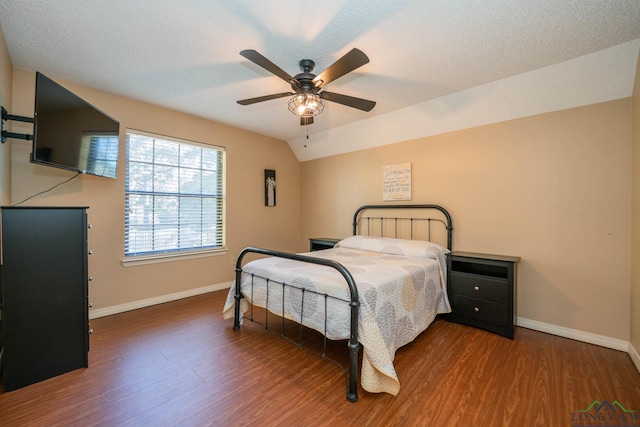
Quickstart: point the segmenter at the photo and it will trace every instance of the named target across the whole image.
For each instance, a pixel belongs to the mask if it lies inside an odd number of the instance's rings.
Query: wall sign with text
[[[383,182],[383,201],[406,200],[411,200],[411,163],[383,166],[382,174]]]

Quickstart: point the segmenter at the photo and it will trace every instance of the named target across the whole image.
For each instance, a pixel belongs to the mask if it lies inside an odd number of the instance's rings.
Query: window
[[[166,255],[224,248],[224,178],[225,150],[221,148],[128,130],[126,140],[125,207],[125,257]]]

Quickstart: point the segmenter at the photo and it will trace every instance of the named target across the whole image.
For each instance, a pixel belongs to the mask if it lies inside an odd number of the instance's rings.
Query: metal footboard
[[[294,260],[331,267],[338,271],[344,278],[350,290],[350,300],[348,303],[350,307],[350,337],[347,344],[349,355],[349,372],[348,376],[346,396],[349,401],[354,402],[358,400],[357,386],[358,376],[358,362],[360,346],[358,335],[359,302],[358,291],[354,279],[346,268],[341,264],[331,260],[296,254],[276,251],[261,248],[251,247],[247,247],[241,251],[236,262],[235,294],[234,321],[234,330],[240,329],[240,322],[241,318],[240,307],[240,301],[244,297],[241,292],[242,270],[242,263],[244,256],[249,253],[253,253]],[[268,301],[265,308],[268,312]]]

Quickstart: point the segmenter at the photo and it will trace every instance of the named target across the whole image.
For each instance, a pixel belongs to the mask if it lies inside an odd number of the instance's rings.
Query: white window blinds
[[[220,248],[224,248],[224,178],[225,152],[223,148],[200,144],[128,130],[126,140],[125,213],[125,257],[131,257]]]

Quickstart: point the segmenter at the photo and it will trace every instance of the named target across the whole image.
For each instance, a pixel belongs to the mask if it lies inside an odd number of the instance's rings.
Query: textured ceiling
[[[42,72],[52,77],[164,106],[292,142],[308,134],[324,134],[343,126],[367,125],[370,119],[493,82],[577,58],[640,38],[640,1],[636,0],[326,0],[312,6],[304,1],[120,0],[1,0],[0,21],[14,67]],[[238,55],[243,48],[257,50],[291,75],[299,73],[298,61],[306,57],[316,62],[316,75],[355,46],[369,55],[370,63],[327,85],[326,90],[377,101],[376,107],[368,113],[330,102],[312,126],[300,127],[298,119],[288,111],[286,97],[244,107],[235,100],[288,91],[288,84]]]

